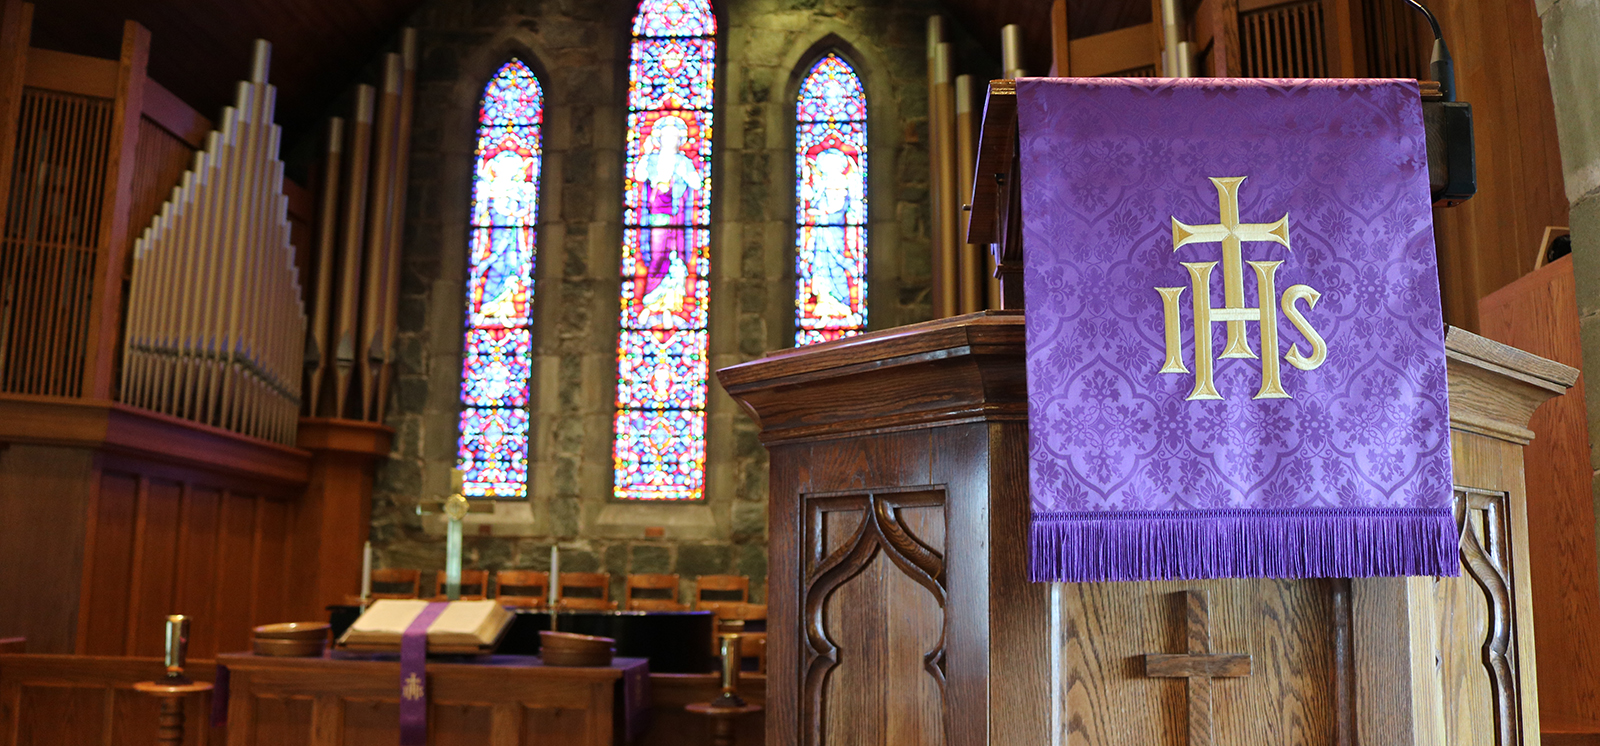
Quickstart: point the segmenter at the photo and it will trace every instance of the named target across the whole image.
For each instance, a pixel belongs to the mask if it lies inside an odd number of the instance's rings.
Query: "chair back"
[[[629,610],[680,610],[682,605],[678,604],[680,576],[676,574],[631,574],[626,577],[624,606]],[[636,602],[643,603],[650,608],[635,606]],[[658,602],[668,602],[669,607]]]
[[[487,590],[488,572],[484,570],[464,570],[461,573],[459,600],[483,600],[487,598]],[[435,600],[446,600],[446,574],[443,570],[436,573],[435,594]]]
[[[500,570],[495,573],[495,597],[504,606],[531,609],[546,609],[549,592],[549,573],[542,571],[520,570]]]
[[[370,599],[414,599],[419,597],[421,572],[417,569],[395,568],[382,568],[371,571],[371,588]]]
[[[748,576],[728,575],[703,575],[697,577],[695,588],[695,605],[697,609],[708,610],[712,608],[704,604],[711,603],[724,603],[728,602],[743,603],[749,601],[749,580]]]
[[[741,662],[754,659],[755,672],[762,674],[767,674],[767,636],[765,632],[745,633],[740,636],[739,641]]]
[[[557,594],[558,602],[569,608],[597,609],[596,605],[585,603],[591,601],[610,602],[610,574],[605,572],[564,572],[559,575]],[[568,601],[581,602],[576,605],[567,603]],[[611,603],[609,608],[616,609],[615,604]],[[580,592],[574,595],[575,590]]]

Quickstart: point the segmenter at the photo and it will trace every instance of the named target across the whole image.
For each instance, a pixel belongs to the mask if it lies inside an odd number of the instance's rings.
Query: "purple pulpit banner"
[[[1452,496],[1444,334],[1432,227],[1423,124],[1417,84],[1408,80],[1124,79],[1024,79],[1017,81],[1030,428],[1031,576],[1034,581],[1089,581],[1232,577],[1459,576]]]

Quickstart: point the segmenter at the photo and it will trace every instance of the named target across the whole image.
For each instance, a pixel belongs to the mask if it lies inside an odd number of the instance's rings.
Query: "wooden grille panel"
[[[1427,62],[1428,52],[1420,42],[1420,27],[1417,12],[1404,3],[1387,0],[1362,0],[1361,4],[1364,21],[1362,32],[1365,36],[1365,73],[1367,77],[1428,79]]]
[[[124,246],[131,246],[172,194],[192,160],[195,149],[189,143],[147,117],[141,117],[132,182],[130,217]]]
[[[0,392],[65,396],[80,396],[94,271],[110,145],[113,104],[112,100],[26,87],[22,96],[9,196],[0,233]]]
[[[1244,77],[1281,78],[1327,77],[1324,16],[1321,0],[1306,2],[1293,3],[1240,13],[1239,24],[1241,62]]]

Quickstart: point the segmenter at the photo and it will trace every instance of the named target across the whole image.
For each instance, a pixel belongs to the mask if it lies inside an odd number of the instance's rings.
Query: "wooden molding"
[[[296,446],[309,451],[329,451],[374,459],[387,457],[391,451],[394,429],[384,425],[369,422],[334,418],[300,418]]]
[[[0,394],[0,443],[20,443],[89,448],[222,473],[233,474],[289,486],[302,486],[308,481],[311,453],[213,427],[108,401],[11,394]]]
[[[1446,335],[1446,353],[1449,376],[1451,428],[1525,445],[1535,436],[1527,426],[1535,410],[1551,397],[1562,394],[1576,382],[1579,373],[1577,369],[1488,339],[1452,326]]]

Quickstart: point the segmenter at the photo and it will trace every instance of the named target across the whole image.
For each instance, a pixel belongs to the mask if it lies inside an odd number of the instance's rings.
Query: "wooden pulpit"
[[[1328,744],[1340,746],[1519,746],[1539,744],[1522,452],[1533,410],[1574,383],[1577,370],[1453,328],[1446,339],[1455,490],[1463,573],[1459,578],[1272,579],[1038,584],[1028,583],[1028,432],[1023,313],[1019,309],[954,317],[770,355],[717,372],[723,386],[757,422],[770,455],[767,743],[771,746],[870,744],[1173,746]],[[975,242],[996,244],[1007,306],[1021,305],[1014,122],[994,131],[987,113],[978,181],[992,186],[974,197]]]

